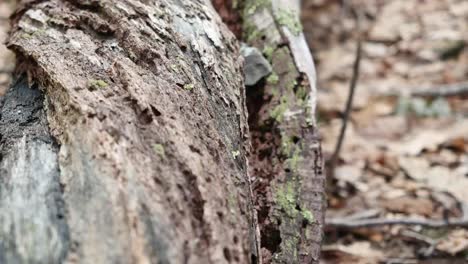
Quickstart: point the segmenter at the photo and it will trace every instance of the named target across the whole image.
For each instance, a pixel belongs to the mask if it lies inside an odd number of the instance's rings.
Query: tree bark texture
[[[326,196],[324,191],[325,177],[319,136],[315,119],[316,91],[316,77],[314,63],[303,34],[300,19],[300,0],[245,0],[242,11],[244,40],[249,44],[261,50],[272,66],[272,72],[266,79],[247,89],[250,128],[252,145],[252,153],[250,160],[256,209],[258,213],[258,222],[261,235],[261,250],[262,258],[265,263],[319,263],[320,247],[323,236],[323,227]]]
[[[243,6],[243,13],[231,17],[231,26],[238,29],[233,18],[242,17],[245,37],[249,44],[261,48],[274,69],[269,78],[245,90],[238,41],[222,21],[208,0],[21,0],[12,19],[12,29],[7,46],[17,54],[17,78],[4,99],[0,112],[0,263],[318,263],[324,205],[322,159],[315,121],[315,75],[312,62],[298,25],[298,7],[285,0],[236,2],[229,11]]]
[[[23,0],[13,18],[13,27],[8,46],[15,51],[19,59],[18,70],[28,72],[30,84],[35,82],[44,95],[21,79],[11,90],[2,109],[2,129],[0,259],[4,263],[248,263],[256,251],[253,237],[246,155],[248,148],[248,129],[241,67],[236,40],[219,18],[208,1],[47,0],[41,1]]]

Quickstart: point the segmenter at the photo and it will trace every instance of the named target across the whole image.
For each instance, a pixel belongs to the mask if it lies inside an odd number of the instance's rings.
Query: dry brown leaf
[[[428,188],[438,191],[445,191],[456,197],[459,202],[468,203],[468,178],[465,176],[468,171],[468,167],[464,166],[461,166],[455,169],[451,169],[443,166],[434,166],[430,167],[428,161],[422,158],[414,158],[400,157],[400,164],[410,177],[425,185]]]
[[[329,253],[328,252],[337,254],[348,255],[352,258],[345,259],[353,262],[334,262],[337,263],[349,263],[370,264],[377,263],[384,258],[384,253],[378,249],[372,248],[370,242],[355,242],[349,245],[342,245],[324,246],[323,249],[325,256]]]
[[[441,124],[441,127],[430,129],[421,128],[421,130],[416,129],[398,144],[394,144],[388,147],[394,154],[405,155],[405,154],[414,156],[420,154],[423,150],[432,151],[436,151],[440,145],[454,139],[468,137],[468,120],[464,119],[465,120],[457,120],[452,122],[452,124]]]
[[[441,151],[433,153],[428,154],[428,158],[432,164],[435,164],[443,166],[449,167],[459,162],[459,156],[452,151],[447,149],[442,149]]]
[[[459,138],[454,138],[448,141],[445,145],[445,146],[455,150],[462,153],[466,153],[468,141],[463,137],[457,137]]]
[[[418,157],[414,157],[402,156],[398,158],[398,159],[401,169],[411,178],[415,180],[424,180],[427,176],[427,172],[430,168],[430,164],[428,160],[424,158]]]
[[[460,167],[455,170],[451,170],[445,167],[437,166],[432,168],[428,172],[426,182],[429,187],[435,190],[441,191],[445,191],[451,194],[456,197],[459,202],[468,203],[468,178],[464,175],[468,172],[467,168]]]
[[[362,162],[354,163],[349,165],[345,165],[337,167],[335,171],[335,178],[340,182],[351,184],[353,186],[358,190],[362,192],[366,192],[369,188],[367,184],[360,179],[362,178],[364,171],[364,162],[360,161]]]
[[[406,119],[401,116],[385,116],[387,117],[382,117],[371,120],[373,121],[369,125],[360,130],[359,131],[362,137],[371,137],[383,139],[398,139],[405,134],[407,130]]]
[[[395,199],[387,200],[382,203],[383,207],[392,212],[398,213],[413,214],[429,216],[433,213],[434,206],[431,200],[411,197],[405,196],[407,197],[402,197]]]
[[[451,211],[453,218],[459,215],[455,199],[461,202],[468,201],[468,184],[466,178],[468,160],[466,144],[468,140],[468,118],[453,119],[407,117],[392,117],[396,101],[381,95],[387,92],[407,93],[413,88],[466,81],[468,74],[468,39],[467,35],[468,3],[463,0],[425,1],[413,0],[372,1],[358,0],[367,14],[372,14],[363,19],[362,24],[368,40],[364,43],[361,72],[357,88],[356,101],[342,151],[340,156],[345,165],[341,169],[340,182],[355,182],[354,186],[364,185],[367,191],[354,193],[348,192],[346,198],[340,200],[345,206],[336,211],[340,215],[369,208],[378,208],[384,199],[387,208],[394,212],[434,216],[441,214],[441,206]],[[319,16],[308,16],[312,19],[319,17],[320,23],[311,23],[309,42],[321,47],[315,51],[319,62],[317,70],[322,90],[319,94],[319,107],[335,120],[322,125],[325,149],[333,151],[341,122],[336,116],[343,110],[348,90],[354,54],[355,40],[350,29],[354,29],[354,21],[345,12],[339,20],[335,19],[341,7],[338,1],[321,1],[328,6],[333,6],[333,12],[326,13],[323,9],[313,11]],[[413,247],[394,237],[389,240],[387,234],[397,234],[396,228],[385,229],[382,245],[387,256],[402,258],[417,257],[418,246]],[[468,114],[468,99],[455,97],[447,99],[453,113]],[[446,60],[441,60],[442,53],[451,43],[464,41],[465,49]],[[327,262],[332,263],[356,263],[363,258],[340,251],[335,251],[348,256],[343,262]],[[366,170],[359,176],[359,170],[353,165],[366,159]],[[319,29],[311,25],[325,25],[327,30]],[[368,241],[372,240],[371,235],[364,235]],[[414,199],[407,198],[410,194],[418,197]],[[349,190],[349,184],[346,184],[345,192]],[[349,5],[356,7],[353,0]],[[337,41],[344,36],[344,41]]]
[[[437,244],[436,248],[441,251],[454,255],[467,249],[468,249],[468,231],[461,229],[457,229],[459,230],[454,230],[449,233],[447,237],[442,240]]]

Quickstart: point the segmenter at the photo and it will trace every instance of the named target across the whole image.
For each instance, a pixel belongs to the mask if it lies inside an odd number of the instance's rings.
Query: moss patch
[[[96,80],[92,79],[94,80],[90,80],[88,84],[88,89],[92,91],[108,87],[108,85],[104,80],[98,79],[100,80]]]
[[[192,83],[188,84],[185,84],[184,87],[185,90],[192,90],[194,88],[194,84]]]
[[[251,15],[255,14],[257,10],[261,8],[268,7],[270,4],[270,0],[249,0],[251,1],[246,1],[244,11],[244,16],[247,15]]]
[[[302,211],[302,215],[304,219],[305,219],[310,223],[312,223],[314,221],[314,217],[312,212],[306,209],[303,209]]]
[[[267,83],[273,85],[278,84],[279,80],[279,76],[275,73],[274,72],[270,74],[267,79]]]
[[[282,122],[284,117],[284,113],[288,110],[288,106],[287,99],[285,96],[282,96],[280,100],[280,104],[275,107],[270,113],[271,118],[272,118],[277,122]]]
[[[240,155],[240,151],[238,150],[234,151],[232,151],[232,155],[234,158],[235,159]]]
[[[288,28],[294,35],[296,35],[300,34],[303,30],[302,24],[301,23],[297,15],[291,10],[279,10],[277,13],[276,18],[277,22],[282,26],[284,26]]]
[[[268,60],[271,61],[273,54],[275,50],[274,47],[268,45],[263,48],[263,53]]]
[[[294,218],[297,216],[299,211],[296,208],[296,196],[297,196],[294,184],[294,182],[288,182],[283,186],[279,187],[276,193],[276,197],[277,203],[281,208],[283,210],[284,210],[289,217]]]
[[[163,145],[161,144],[154,144],[153,147],[154,152],[160,156],[161,158],[165,158],[165,149]]]

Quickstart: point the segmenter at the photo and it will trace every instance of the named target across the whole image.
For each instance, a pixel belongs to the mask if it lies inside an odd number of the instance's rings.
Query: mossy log
[[[261,50],[271,64],[272,72],[262,81],[247,89],[249,114],[249,121],[253,151],[250,158],[251,170],[250,174],[254,180],[254,203],[258,213],[258,222],[261,240],[260,245],[263,263],[319,263],[320,247],[323,236],[323,227],[326,196],[324,191],[325,179],[320,141],[315,117],[316,95],[316,77],[314,63],[303,34],[300,19],[300,0],[246,0],[242,10],[244,39],[248,44]]]

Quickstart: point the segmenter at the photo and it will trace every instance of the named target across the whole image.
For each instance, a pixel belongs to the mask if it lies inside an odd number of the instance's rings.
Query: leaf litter
[[[467,213],[468,195],[468,107],[467,94],[447,96],[417,96],[412,94],[429,87],[436,90],[468,81],[468,2],[463,0],[446,0],[434,1],[400,0],[385,1],[371,0],[340,1],[304,0],[302,19],[306,35],[317,64],[319,93],[318,112],[325,156],[330,157],[334,150],[341,122],[341,116],[348,93],[357,34],[354,30],[355,21],[349,10],[358,9],[366,14],[362,22],[365,38],[361,69],[355,100],[338,166],[330,188],[327,218],[340,218],[357,215],[370,211],[375,212],[371,217],[384,218],[411,218],[439,220],[450,218],[460,218]],[[384,226],[346,230],[339,230],[329,227],[326,231],[327,241],[323,248],[323,263],[459,263],[468,262],[468,232],[460,228],[429,229],[419,226]]]

